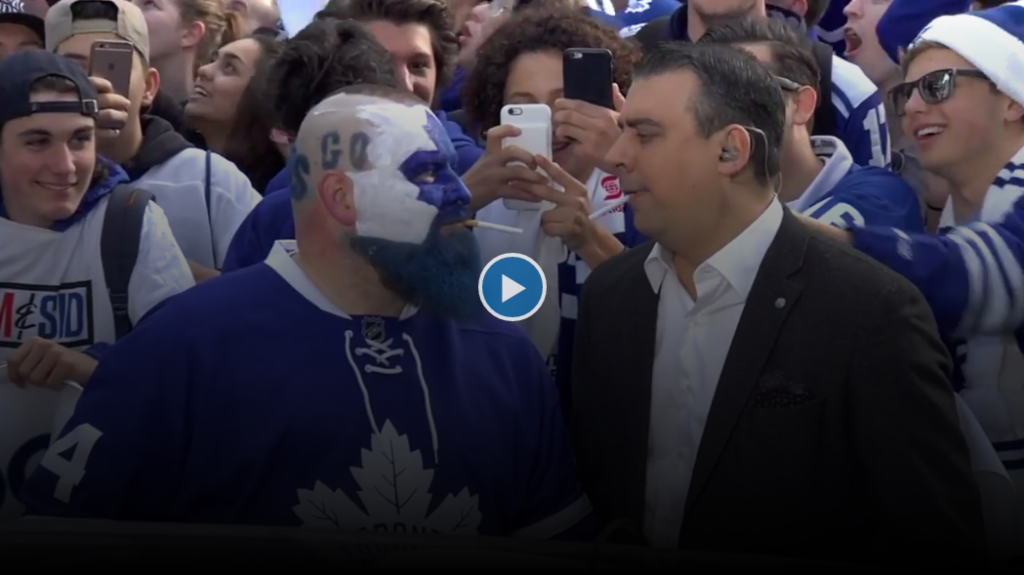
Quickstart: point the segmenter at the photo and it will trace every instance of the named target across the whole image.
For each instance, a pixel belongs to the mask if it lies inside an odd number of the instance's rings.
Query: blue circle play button
[[[509,253],[499,256],[490,261],[484,268],[479,279],[479,294],[482,302],[487,311],[497,318],[507,321],[519,321],[529,318],[539,310],[545,299],[547,288],[546,279],[539,265],[531,259],[520,254]]]

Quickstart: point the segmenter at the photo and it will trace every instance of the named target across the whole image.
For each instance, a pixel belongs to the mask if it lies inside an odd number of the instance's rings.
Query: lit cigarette
[[[624,204],[628,203],[628,198],[621,198],[599,210],[590,215],[588,219],[593,220],[603,216],[615,210]]]
[[[524,231],[518,228],[496,224],[474,220],[466,220],[463,224],[469,227],[477,227],[510,233],[521,233]]]

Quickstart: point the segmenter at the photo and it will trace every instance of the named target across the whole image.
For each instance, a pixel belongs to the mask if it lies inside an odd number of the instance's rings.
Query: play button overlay
[[[504,254],[493,259],[484,268],[480,276],[478,289],[481,301],[488,312],[499,319],[507,321],[519,321],[529,318],[539,310],[545,299],[547,290],[546,279],[539,265],[531,259],[520,254]]]
[[[525,288],[514,281],[503,275],[501,279],[502,283],[502,287],[501,289],[502,293],[501,298],[503,304],[511,298],[525,290]]]

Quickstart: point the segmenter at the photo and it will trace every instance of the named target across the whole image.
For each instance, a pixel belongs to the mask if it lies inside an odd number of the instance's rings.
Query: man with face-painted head
[[[173,301],[105,356],[66,430],[23,492],[32,513],[142,520],[292,525],[435,533],[554,536],[589,535],[590,507],[576,480],[571,449],[550,375],[532,343],[514,326],[477,311],[476,284],[480,263],[472,233],[465,229],[467,191],[451,168],[454,152],[436,117],[419,100],[388,87],[357,85],[326,99],[310,112],[298,133],[290,162],[297,240],[278,244],[265,262],[201,285]],[[75,442],[90,455],[77,479],[67,478],[54,462]],[[392,477],[392,463],[403,472]]]

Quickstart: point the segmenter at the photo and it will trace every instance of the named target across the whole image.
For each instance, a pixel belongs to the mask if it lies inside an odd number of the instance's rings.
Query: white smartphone
[[[540,155],[548,159],[552,159],[552,114],[550,108],[544,104],[505,105],[501,110],[500,119],[502,125],[514,125],[522,132],[519,136],[503,139],[503,147],[515,146],[535,155]],[[507,209],[519,211],[528,210],[537,210],[542,207],[542,203],[513,199],[503,199],[504,204]],[[548,176],[538,167],[537,172]]]

